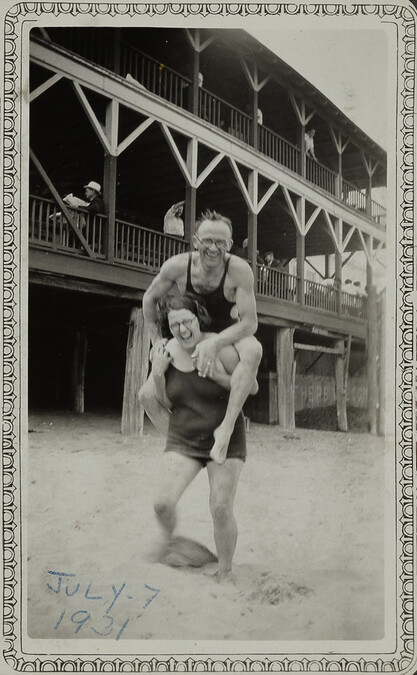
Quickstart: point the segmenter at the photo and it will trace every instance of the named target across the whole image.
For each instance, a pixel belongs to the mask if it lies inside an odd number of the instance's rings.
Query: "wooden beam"
[[[109,154],[112,154],[112,150],[106,136],[101,124],[97,118],[93,109],[82,89],[82,88],[78,82],[73,81],[72,84],[75,91],[86,114],[96,134],[104,148]]]
[[[141,307],[134,306],[131,311],[126,352],[126,360],[121,429],[123,435],[139,437],[143,433],[144,411],[142,407],[139,403],[139,391],[141,387],[146,381],[148,373],[150,339],[145,326]]]
[[[92,294],[124,300],[131,302],[137,302],[143,297],[143,292],[136,289],[131,289],[120,286],[91,281],[85,281],[74,278],[55,275],[52,273],[45,273],[34,270],[29,270],[29,283],[39,286],[46,286],[59,289],[70,290],[82,293]]]
[[[331,347],[327,347],[320,345],[310,345],[303,343],[294,343],[294,349],[301,350],[313,352],[320,352],[325,353],[343,355],[345,350],[343,346]]]
[[[276,190],[278,186],[278,182],[274,182],[268,189],[258,203],[256,208],[256,212],[258,215],[272,195]]]
[[[222,160],[226,154],[223,152],[219,152],[200,174],[196,180],[196,188],[199,188],[200,186],[206,179],[214,169]]]
[[[301,222],[298,215],[293,202],[289,194],[289,192],[285,185],[281,185],[284,195],[286,201],[294,222],[296,226],[299,233],[304,235],[304,223]]]
[[[278,414],[278,419],[279,425],[285,429],[293,430],[295,427],[295,371],[296,365],[294,357],[294,349],[293,342],[294,328],[277,328],[275,335],[276,357]]]
[[[60,74],[55,74],[35,89],[30,93],[30,101],[31,103],[42,94],[59,81],[64,77]]]
[[[149,118],[145,120],[133,131],[118,145],[116,151],[116,155],[118,156],[138,138],[155,120],[154,118]]]
[[[87,333],[83,330],[78,330],[75,335],[75,340],[73,352],[72,369],[72,373],[71,377],[72,381],[72,403],[73,411],[78,414],[83,414],[85,409],[85,371],[87,351]]]
[[[184,237],[189,243],[190,251],[193,248],[192,239],[194,232],[196,217],[196,188],[192,185],[187,184],[185,190],[184,228]],[[192,177],[194,183],[197,174],[198,144],[197,139],[192,138],[188,141],[187,150],[187,168],[189,173]]]
[[[332,220],[331,220],[330,216],[326,210],[323,210],[328,231],[333,241],[336,251],[340,254],[342,253],[341,242],[335,232]]]
[[[161,122],[160,125],[173,155],[176,160],[179,167],[187,183],[195,187],[195,184],[193,184],[192,178],[188,170],[183,158],[167,125]]]
[[[348,244],[356,229],[355,227],[350,227],[349,231],[346,236],[343,240],[342,245],[342,252],[344,252]]]
[[[31,148],[30,150],[30,158],[48,187],[53,197],[61,209],[63,214],[67,220],[74,234],[89,256],[91,258],[95,258],[95,255],[84,237],[74,221],[72,214],[64,202],[35,154]]]
[[[339,351],[335,357],[335,379],[336,401],[338,427],[339,431],[348,432],[347,409],[347,381],[346,374],[348,366],[347,361],[347,352],[345,348],[344,340],[338,340],[336,343],[336,347]]]
[[[322,209],[320,208],[322,207],[317,207],[314,211],[312,215],[310,217],[305,226],[305,234],[307,234],[310,228],[311,228]]]
[[[378,411],[379,402],[378,383],[378,322],[377,299],[376,286],[371,283],[367,285],[367,301],[368,323],[367,358],[368,403],[367,409],[369,431],[372,435],[377,433]]]
[[[242,177],[236,162],[233,158],[229,157],[229,161],[242,193],[246,203],[251,213],[256,213],[254,202],[253,202]]]

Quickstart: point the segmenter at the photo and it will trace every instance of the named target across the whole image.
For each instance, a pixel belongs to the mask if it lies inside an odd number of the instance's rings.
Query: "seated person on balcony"
[[[87,200],[88,204],[85,208],[91,213],[97,213],[104,214],[104,203],[101,194],[101,185],[95,181],[91,181],[86,185],[84,186],[85,192],[85,196]]]
[[[83,186],[85,191],[85,196],[87,201],[85,201],[73,196],[72,193],[64,197],[63,201],[69,206],[74,209],[83,209],[88,211],[91,213],[104,213],[104,203],[101,194],[101,185],[94,181],[90,181],[87,185]]]
[[[257,371],[262,355],[262,347],[254,336],[257,326],[256,306],[252,271],[245,261],[229,253],[233,242],[231,220],[209,209],[197,221],[193,242],[195,251],[174,256],[166,261],[143,297],[143,312],[145,321],[150,330],[150,336],[153,344],[158,344],[161,338],[157,323],[157,307],[160,302],[175,285],[181,293],[189,292],[202,296],[212,319],[211,329],[215,334],[196,346],[193,356],[199,376],[212,378],[214,363],[220,349],[233,344],[239,356],[239,362],[231,377],[231,391],[224,419],[214,432],[214,444],[209,455],[219,465],[225,461],[228,445],[238,416],[248,395],[256,384]],[[166,435],[170,413],[157,400],[152,374],[140,391],[139,399],[154,425]]]
[[[164,223],[163,230],[164,234],[175,235],[175,236],[184,237],[184,224],[181,216],[183,212],[184,201],[174,204],[166,213],[164,217]]]
[[[309,131],[305,132],[304,139],[305,137],[305,152],[306,156],[313,158],[316,161],[318,161],[316,156],[315,154],[314,145],[314,141],[315,129],[310,129]]]

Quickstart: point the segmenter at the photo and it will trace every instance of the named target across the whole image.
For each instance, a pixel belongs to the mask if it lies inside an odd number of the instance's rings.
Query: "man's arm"
[[[179,254],[167,260],[162,266],[160,271],[144,294],[142,304],[144,319],[147,326],[150,332],[150,337],[153,345],[161,337],[156,323],[157,315],[157,304],[172,289],[183,270],[185,262],[184,254]]]
[[[234,256],[229,265],[229,272],[232,282],[236,284],[235,301],[240,320],[231,326],[223,330],[217,335],[218,343],[218,348],[234,344],[243,338],[252,335],[256,332],[258,326],[254,288],[254,282],[252,270],[244,261]]]

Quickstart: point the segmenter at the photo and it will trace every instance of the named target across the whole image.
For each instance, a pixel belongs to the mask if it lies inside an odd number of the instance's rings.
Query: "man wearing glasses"
[[[262,353],[262,346],[254,336],[257,328],[257,319],[252,270],[246,261],[229,253],[233,245],[231,220],[214,211],[206,210],[197,222],[193,239],[195,251],[174,256],[165,262],[143,296],[143,312],[153,346],[161,339],[156,321],[158,303],[176,286],[181,293],[190,292],[202,297],[212,320],[210,330],[218,334],[204,340],[198,344],[193,355],[199,375],[203,377],[210,377],[213,372],[216,355],[219,349],[232,344],[239,354],[239,363],[232,375],[229,401],[224,420],[214,433],[215,442],[210,453],[212,460],[220,464],[225,461],[230,438],[237,418],[247,397],[256,388],[256,376]],[[140,401],[155,426],[166,435],[168,429],[169,411],[160,404],[156,397],[151,376],[140,391]]]

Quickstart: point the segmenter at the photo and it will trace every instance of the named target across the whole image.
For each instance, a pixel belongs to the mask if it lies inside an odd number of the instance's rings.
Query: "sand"
[[[234,564],[235,584],[219,585],[212,576],[216,562],[201,568],[170,568],[149,559],[157,529],[152,507],[153,492],[158,480],[158,464],[165,440],[147,422],[142,439],[121,437],[118,414],[75,414],[43,412],[30,415],[27,472],[28,635],[32,638],[222,640],[371,640],[383,637],[383,444],[381,439],[360,433],[349,434],[299,429],[290,434],[275,426],[251,424],[248,436],[248,456],[238,488],[235,511],[239,532]],[[179,506],[179,534],[190,537],[215,550],[208,502],[208,480],[204,468],[183,496]]]

